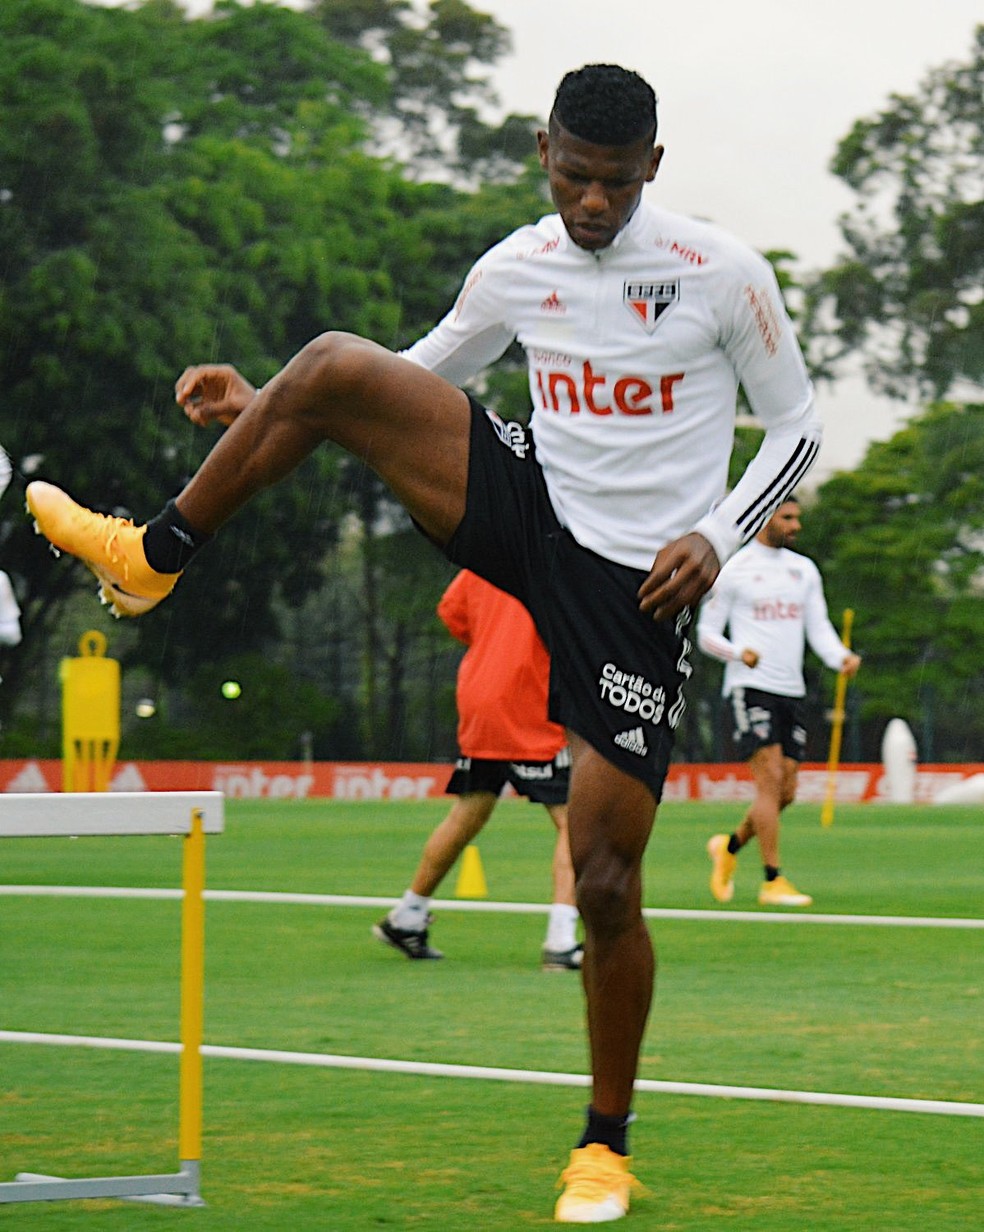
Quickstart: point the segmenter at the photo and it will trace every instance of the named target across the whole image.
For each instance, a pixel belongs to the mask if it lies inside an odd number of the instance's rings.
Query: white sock
[[[408,889],[404,894],[401,900],[390,912],[388,917],[391,924],[396,928],[420,931],[426,927],[427,916],[431,901],[430,897],[421,896]]]
[[[545,946],[546,949],[557,952],[566,952],[576,947],[576,926],[579,916],[576,906],[559,903],[552,903],[550,908]]]

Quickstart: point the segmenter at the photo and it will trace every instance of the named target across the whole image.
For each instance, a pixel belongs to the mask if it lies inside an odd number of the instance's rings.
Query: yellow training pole
[[[840,755],[843,725],[845,717],[845,702],[848,677],[841,671],[837,677],[828,762],[828,772],[826,792],[821,814],[822,826],[829,826],[833,823],[834,817],[836,786]],[[849,648],[854,614],[853,609],[845,609],[842,636],[842,642]]]
[[[202,1067],[204,959],[204,865],[205,845],[202,811],[194,808],[190,830],[184,841],[181,958],[180,1034],[181,1044],[179,1083],[179,1157],[183,1171],[189,1163],[197,1166],[201,1156],[202,1114]]]

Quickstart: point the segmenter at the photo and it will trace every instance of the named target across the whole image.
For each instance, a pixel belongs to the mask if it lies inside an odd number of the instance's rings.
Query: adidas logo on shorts
[[[526,459],[529,443],[524,427],[520,423],[513,421],[504,421],[498,414],[486,408],[485,413],[502,443],[506,446],[520,459]]]
[[[646,743],[642,726],[616,734],[613,739],[614,744],[626,750],[639,756],[645,756],[648,752],[648,747]]]

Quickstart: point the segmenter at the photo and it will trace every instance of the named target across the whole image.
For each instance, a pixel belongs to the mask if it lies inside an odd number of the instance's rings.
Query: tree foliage
[[[839,146],[831,168],[857,196],[856,206],[840,221],[846,252],[836,265],[814,280],[805,330],[813,339],[813,359],[820,372],[830,375],[843,355],[861,352],[870,381],[880,390],[896,397],[914,393],[939,398],[957,390],[962,381],[979,387],[984,379],[984,169],[984,26],[979,26],[967,61],[946,64],[932,71],[913,95],[893,95],[881,114],[858,120]]]
[[[173,403],[173,381],[189,362],[228,358],[259,383],[325,327],[352,330],[394,347],[411,341],[446,309],[470,261],[540,204],[539,188],[521,174],[515,193],[497,185],[471,193],[447,183],[417,183],[394,161],[371,154],[374,127],[393,107],[395,74],[367,50],[335,36],[322,14],[224,2],[210,16],[192,21],[169,0],[124,9],[91,7],[78,0],[6,0],[0,11],[0,109],[0,372],[4,401],[0,434],[25,477],[43,475],[94,508],[147,518],[184,484],[213,438],[188,424]],[[211,567],[188,571],[175,600],[140,621],[128,657],[172,684],[229,655],[263,651],[277,640],[286,609],[320,587],[339,524],[362,500],[339,454],[325,448],[277,490],[260,497],[207,548]],[[29,681],[42,643],[72,592],[93,583],[77,563],[47,555],[16,508],[23,487],[4,499],[0,542],[24,612],[25,644],[7,664],[0,704],[9,707]],[[442,97],[459,128],[471,68],[506,45],[487,22],[460,4],[441,3],[415,37],[426,38],[430,66],[427,125],[438,125]],[[454,31],[445,77],[434,76],[441,52],[432,28]],[[390,57],[409,81],[409,50]],[[374,6],[385,17],[407,7],[398,1]]]
[[[486,117],[500,102],[490,82],[488,69],[511,49],[510,34],[491,16],[472,9],[462,0],[433,0],[425,12],[407,0],[317,0],[313,12],[335,39],[378,57],[384,62],[392,89],[387,113],[371,117],[378,146],[398,159],[413,179],[432,177],[492,181],[511,181],[530,155],[535,118],[511,113],[496,123]]]
[[[807,510],[799,546],[821,564],[832,612],[848,607],[856,611],[855,641],[865,663],[856,687],[864,702],[862,718],[869,723],[868,756],[878,759],[880,738],[886,719],[901,715],[918,731],[930,734],[934,749],[921,749],[923,759],[933,752],[938,760],[980,760],[984,749],[984,726],[979,703],[984,687],[980,648],[984,641],[984,405],[935,404],[887,441],[873,444],[855,472],[837,474],[821,487],[816,504]]]

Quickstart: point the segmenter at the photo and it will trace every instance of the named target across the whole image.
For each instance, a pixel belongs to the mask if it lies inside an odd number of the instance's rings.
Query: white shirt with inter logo
[[[756,540],[733,556],[722,569],[709,596],[702,605],[697,628],[697,643],[702,651],[726,663],[722,692],[726,697],[736,687],[752,688],[783,696],[800,697],[806,692],[803,675],[804,638],[826,666],[839,671],[849,653],[829,620],[820,572],[810,559],[786,548],[774,549]],[[756,650],[760,659],[753,669],[739,658],[744,649]]]
[[[696,528],[710,540],[722,562],[761,528],[777,501],[809,468],[819,447],[821,430],[806,369],[771,268],[764,258],[716,227],[642,203],[610,248],[592,254],[573,244],[557,214],[515,232],[478,259],[449,315],[403,355],[455,383],[467,382],[518,339],[528,358],[535,448],[558,516],[582,545],[618,563],[648,570],[659,547]],[[733,439],[739,381],[766,434],[761,449],[733,491],[724,498]]]

